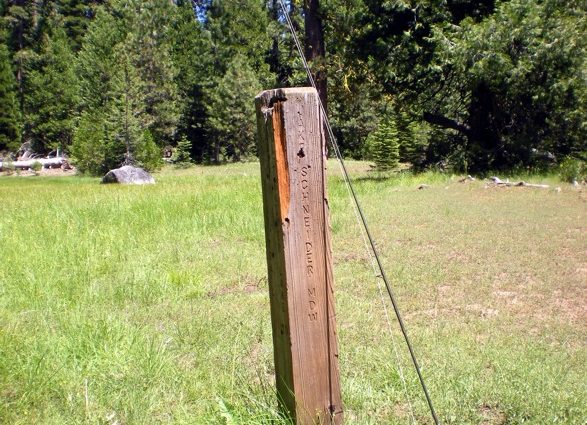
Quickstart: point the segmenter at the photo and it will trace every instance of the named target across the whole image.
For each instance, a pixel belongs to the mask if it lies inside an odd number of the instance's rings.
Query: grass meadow
[[[276,410],[259,168],[255,162],[217,167],[195,167],[185,170],[166,169],[156,175],[157,185],[139,187],[100,185],[98,179],[78,177],[0,177],[0,424],[286,424]],[[396,294],[439,417],[446,424],[586,424],[587,413],[587,191],[558,182],[554,177],[524,177],[528,181],[550,183],[552,189],[486,188],[483,181],[460,183],[457,177],[436,174],[400,175],[385,180],[366,172],[364,163],[349,163],[357,190]],[[373,273],[347,192],[334,162],[329,181],[342,389],[347,425],[431,423],[425,402],[394,318],[387,322],[378,282]],[[431,185],[427,190],[415,189],[421,182]]]

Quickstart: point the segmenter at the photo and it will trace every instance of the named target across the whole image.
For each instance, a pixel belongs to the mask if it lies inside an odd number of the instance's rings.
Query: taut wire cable
[[[318,101],[324,122],[332,147],[339,162],[343,177],[350,193],[355,207],[358,214],[371,249],[372,254],[376,261],[380,276],[384,283],[391,302],[403,336],[409,351],[411,359],[415,369],[426,399],[431,415],[436,425],[441,425],[436,413],[433,404],[423,377],[409,337],[393,291],[382,264],[380,256],[368,226],[366,218],[362,210],[336,139],[331,126],[324,106],[319,95]],[[283,0],[279,0],[280,5],[307,75],[309,81],[312,87],[316,89],[316,84],[305,56],[300,42]]]

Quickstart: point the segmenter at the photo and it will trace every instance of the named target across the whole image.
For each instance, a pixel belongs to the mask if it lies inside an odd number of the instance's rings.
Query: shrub
[[[193,161],[190,155],[192,145],[185,135],[178,141],[178,142],[175,150],[171,158],[171,162],[176,166],[180,168],[186,168],[190,166]]]
[[[579,182],[583,181],[587,181],[587,164],[586,162],[576,158],[572,158],[568,157],[562,162],[559,167],[559,175],[562,181],[571,182],[575,181]]]
[[[116,168],[123,161],[125,148],[123,144],[119,142],[111,142],[102,116],[98,113],[84,113],[81,117],[78,127],[75,132],[71,149],[71,156],[72,162],[77,168],[80,173],[97,176],[102,175],[112,168]]]
[[[36,161],[32,163],[31,169],[34,171],[35,175],[39,175],[40,172],[43,167],[41,163],[38,161]]]
[[[137,165],[148,171],[154,171],[160,168],[163,163],[161,150],[155,142],[151,133],[149,130],[145,130],[140,140],[139,139],[134,147],[133,157],[136,161]]]
[[[15,169],[15,167],[13,161],[9,159],[4,159],[3,162],[2,170],[6,172],[7,175],[11,175],[14,173]]]

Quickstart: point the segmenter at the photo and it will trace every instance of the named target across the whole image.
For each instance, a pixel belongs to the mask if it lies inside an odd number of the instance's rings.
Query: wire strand
[[[417,424],[414,414],[414,410],[408,392],[406,379],[404,373],[402,364],[395,338],[389,315],[387,303],[385,300],[382,287],[381,277],[377,270],[377,266],[369,245],[367,237],[361,224],[360,216],[355,204],[352,200],[352,194],[347,184],[345,184],[355,215],[357,228],[365,246],[365,249],[368,255],[373,274],[377,281],[377,287],[381,302],[384,310],[384,314],[389,334],[391,338],[393,351],[397,361],[397,368],[404,392],[404,396],[409,408],[410,416],[413,424]]]
[[[374,257],[391,302],[403,336],[409,351],[411,359],[415,369],[422,388],[432,417],[436,425],[440,424],[434,408],[433,403],[421,372],[420,367],[410,340],[394,294],[380,258],[376,245],[369,229],[365,215],[364,215],[337,142],[320,96],[318,96],[318,102],[322,113],[323,121],[327,131],[332,146],[341,168],[344,179],[348,187],[357,210]],[[299,54],[312,87],[316,89],[316,84],[304,54],[300,42],[283,0],[279,0],[282,9]]]

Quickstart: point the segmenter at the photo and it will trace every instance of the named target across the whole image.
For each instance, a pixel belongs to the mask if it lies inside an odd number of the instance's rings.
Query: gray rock
[[[137,184],[139,185],[146,184],[154,184],[155,182],[154,178],[147,172],[141,168],[126,165],[117,169],[110,170],[102,179],[101,183]]]

